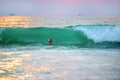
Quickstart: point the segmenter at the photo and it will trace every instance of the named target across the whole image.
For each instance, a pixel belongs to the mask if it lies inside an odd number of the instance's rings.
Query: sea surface
[[[39,27],[29,28],[0,28],[0,80],[120,80],[120,26],[114,25],[89,25],[85,26],[79,25],[75,25],[77,26],[70,26],[62,28]],[[53,39],[53,43],[52,45],[48,45],[48,41],[49,37]]]

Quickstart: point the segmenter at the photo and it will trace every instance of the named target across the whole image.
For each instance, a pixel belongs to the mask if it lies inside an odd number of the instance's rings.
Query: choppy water
[[[120,36],[119,38],[120,32],[120,27],[118,26],[69,26],[71,27],[59,28],[47,28],[43,27],[33,28],[0,28],[0,80],[120,80]],[[54,45],[48,46],[48,40],[51,36],[53,39],[53,44]]]
[[[25,47],[7,48],[1,48],[0,55],[0,79],[7,80],[119,80],[120,78],[120,50],[118,49],[89,49],[85,48],[81,49],[75,49],[61,48],[57,48],[57,49],[50,47],[52,48],[46,46],[46,48],[37,47],[31,48]]]

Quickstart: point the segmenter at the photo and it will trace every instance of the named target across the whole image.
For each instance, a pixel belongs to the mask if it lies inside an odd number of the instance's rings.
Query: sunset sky
[[[113,16],[117,15],[117,16],[119,15],[120,17],[120,0],[0,0],[0,16],[5,16],[10,14],[11,13],[15,13],[16,15],[31,16],[49,15],[66,15],[70,16],[72,15],[76,15],[81,14],[79,15],[88,16],[90,15],[95,16],[93,15],[102,16],[106,15],[109,16]]]

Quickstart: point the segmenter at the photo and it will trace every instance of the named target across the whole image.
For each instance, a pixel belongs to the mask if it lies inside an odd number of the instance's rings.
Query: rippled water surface
[[[37,48],[32,49],[24,48],[26,49],[16,48],[6,49],[8,48],[4,49],[1,49],[0,52],[0,80],[120,80],[120,50],[118,49],[55,49],[53,48],[49,49]]]

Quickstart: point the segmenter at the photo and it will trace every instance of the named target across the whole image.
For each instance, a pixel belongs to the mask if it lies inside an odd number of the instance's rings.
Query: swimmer
[[[53,41],[51,37],[48,41],[48,44],[51,45],[52,45],[52,44]]]

